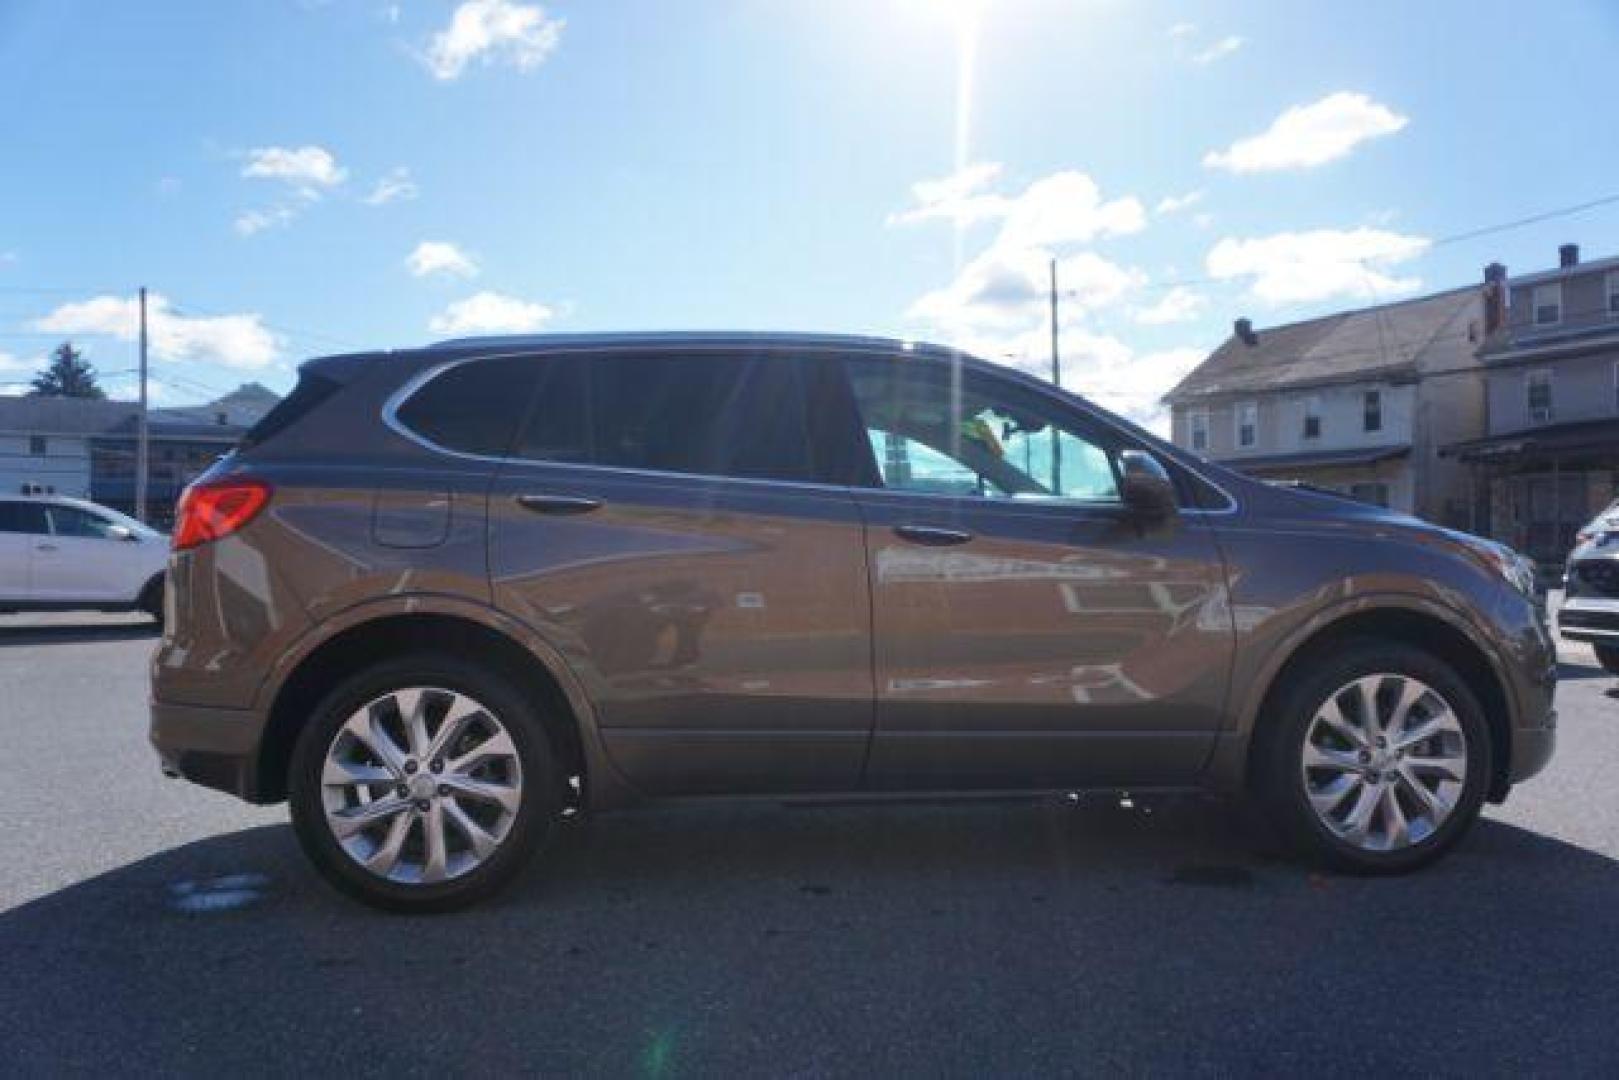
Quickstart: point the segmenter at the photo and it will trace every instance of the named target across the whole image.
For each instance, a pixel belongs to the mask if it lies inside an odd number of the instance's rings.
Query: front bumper
[[[257,752],[262,732],[262,718],[251,711],[172,704],[153,700],[151,704],[150,741],[157,752],[163,773],[257,802]]]
[[[1558,629],[1563,638],[1576,641],[1619,645],[1619,598],[1574,596],[1566,599],[1558,614]]]
[[[1533,728],[1519,728],[1513,732],[1509,779],[1514,784],[1530,779],[1540,773],[1546,766],[1554,754],[1557,740],[1556,714],[1553,710],[1547,715],[1545,726]]]

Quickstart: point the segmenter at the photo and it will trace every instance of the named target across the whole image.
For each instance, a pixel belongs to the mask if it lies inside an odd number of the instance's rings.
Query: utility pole
[[[1053,385],[1061,387],[1061,377],[1059,351],[1057,262],[1053,257],[1050,261],[1050,300],[1051,322],[1051,376]]]
[[[148,358],[147,289],[143,285],[139,291],[139,405],[134,490],[134,517],[143,522],[147,522],[147,488],[149,449],[147,376]]]
[[[1051,375],[1054,386],[1061,387],[1061,378],[1059,344],[1059,323],[1057,269],[1057,261],[1054,256],[1050,261],[1051,356]],[[1052,494],[1060,496],[1062,492],[1060,446],[1060,433],[1056,427],[1051,426],[1051,444]]]

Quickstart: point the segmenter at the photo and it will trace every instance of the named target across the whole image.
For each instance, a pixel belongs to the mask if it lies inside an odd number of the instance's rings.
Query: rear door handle
[[[553,515],[575,515],[587,513],[599,509],[602,504],[600,500],[586,497],[548,494],[520,494],[515,497],[515,501],[523,508],[532,512]]]
[[[965,531],[924,525],[903,524],[894,526],[894,532],[903,539],[924,546],[952,546],[967,543],[973,539],[973,534]]]
[[[57,545],[46,543],[37,544],[35,550],[43,552],[53,552],[58,550]]]

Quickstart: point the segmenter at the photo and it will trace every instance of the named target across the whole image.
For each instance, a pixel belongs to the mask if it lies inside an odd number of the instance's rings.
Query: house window
[[[1562,311],[1562,291],[1561,284],[1551,284],[1534,287],[1532,295],[1533,318],[1535,326],[1545,326],[1556,325],[1561,321]]]
[[[1198,452],[1203,452],[1208,449],[1209,437],[1209,414],[1205,411],[1197,411],[1189,414],[1188,418],[1189,428],[1189,436],[1191,449]]]
[[[1304,406],[1303,429],[1302,433],[1304,439],[1318,439],[1321,434],[1321,406],[1319,397],[1310,397],[1305,400]]]
[[[1235,413],[1236,421],[1236,440],[1239,447],[1254,447],[1257,443],[1257,403],[1251,402],[1246,402],[1238,405]]]
[[[1389,491],[1387,483],[1381,482],[1364,482],[1351,484],[1348,492],[1351,497],[1359,501],[1386,508],[1389,506]]]
[[[29,435],[29,453],[33,456],[46,456],[48,452],[48,442],[46,437],[42,435]]]
[[[1553,417],[1553,404],[1552,373],[1546,369],[1526,373],[1526,394],[1528,411],[1531,422],[1542,423],[1550,421]]]
[[[1606,289],[1607,311],[1610,316],[1619,316],[1619,272],[1611,272],[1605,277]]]
[[[1614,364],[1614,406],[1616,411],[1619,411],[1619,361]]]
[[[1382,410],[1381,393],[1377,390],[1365,391],[1363,398],[1363,430],[1367,432],[1375,432],[1382,430]]]

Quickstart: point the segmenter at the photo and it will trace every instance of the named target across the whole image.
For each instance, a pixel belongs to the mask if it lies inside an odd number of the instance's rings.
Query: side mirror
[[[1121,485],[1121,498],[1125,505],[1140,514],[1156,518],[1172,516],[1177,511],[1178,501],[1173,482],[1166,470],[1155,458],[1142,450],[1126,449],[1120,452],[1118,461]]]
[[[125,526],[117,524],[111,524],[105,529],[110,539],[132,542],[138,541],[139,537],[132,530]]]

